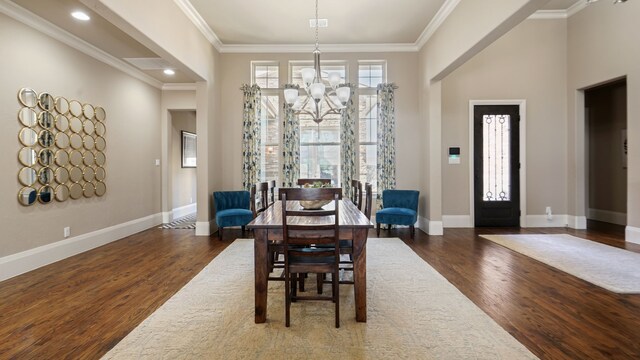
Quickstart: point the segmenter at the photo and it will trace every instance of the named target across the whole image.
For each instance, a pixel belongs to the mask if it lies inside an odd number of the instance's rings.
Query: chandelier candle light
[[[320,60],[320,54],[318,38],[318,0],[315,0],[315,50],[313,51],[314,59],[314,68],[301,68],[301,73],[306,96],[301,97],[297,88],[288,88],[284,90],[285,101],[291,106],[295,115],[305,114],[311,116],[314,122],[319,124],[327,114],[342,114],[350,97],[351,91],[350,87],[340,83],[341,77],[339,73],[333,72],[329,74],[329,84],[330,88],[327,90],[321,75]],[[321,101],[324,98],[329,108],[323,112]],[[312,98],[314,104],[310,112],[307,108],[307,105]]]

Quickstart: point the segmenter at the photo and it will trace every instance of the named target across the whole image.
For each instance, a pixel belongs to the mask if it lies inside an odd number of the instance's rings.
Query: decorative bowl
[[[322,208],[325,205],[329,204],[332,200],[302,200],[301,199],[300,204],[305,210],[318,210]]]

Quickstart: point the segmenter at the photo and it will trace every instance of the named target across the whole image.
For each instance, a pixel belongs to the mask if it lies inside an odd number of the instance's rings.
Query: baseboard
[[[564,227],[568,226],[568,215],[552,215],[551,219],[549,220],[546,215],[526,215],[526,227],[534,228],[537,227]]]
[[[162,223],[165,224],[170,223],[173,221],[174,217],[173,215],[173,211],[168,211],[166,212],[162,212]]]
[[[443,221],[433,221],[428,219],[424,217],[418,217],[417,226],[422,230],[429,235],[443,235]]]
[[[625,231],[625,241],[637,244],[640,244],[640,228],[630,226],[626,226]]]
[[[197,212],[197,203],[193,203],[188,205],[177,208],[174,208],[172,211],[173,215],[173,219],[177,219]]]
[[[198,236],[209,236],[214,233],[217,229],[217,225],[216,227],[215,222],[213,219],[209,221],[198,221],[195,223],[196,227],[195,235]]]
[[[98,247],[161,224],[162,214],[159,213],[149,216],[77,236],[0,258],[0,281],[2,281],[41,267]]]
[[[567,215],[567,221],[568,227],[575,229],[586,229],[587,227],[587,220],[586,216],[579,216]]]
[[[473,222],[470,215],[442,215],[442,223],[444,228],[473,228]]]
[[[605,210],[588,208],[588,214],[587,218],[599,221],[621,225],[627,225],[627,214],[625,213],[611,211]]]

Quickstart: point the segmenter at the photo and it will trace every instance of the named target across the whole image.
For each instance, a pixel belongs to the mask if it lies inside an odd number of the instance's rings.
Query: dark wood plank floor
[[[195,237],[192,230],[171,230],[152,229],[0,283],[0,359],[99,358],[175,293],[237,237],[242,237],[239,230],[225,231],[225,239]],[[385,231],[380,236],[398,236],[402,239],[470,299],[535,354],[544,359],[640,359],[640,295],[619,295],[597,287],[481,238],[479,234],[518,233],[566,233],[639,252],[640,246],[624,243],[622,234],[614,229],[593,227],[587,230],[543,229],[447,229],[444,236],[429,236],[418,230],[414,240],[409,239],[408,229]]]

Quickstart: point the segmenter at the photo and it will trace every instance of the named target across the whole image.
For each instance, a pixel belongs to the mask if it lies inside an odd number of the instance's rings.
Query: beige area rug
[[[565,234],[538,234],[534,235],[480,235],[483,237],[496,243],[598,286],[617,293],[640,293],[640,253],[633,252]]]
[[[253,240],[237,239],[184,287],[105,355],[105,359],[510,359],[536,359],[531,353],[462,294],[399,239],[370,239],[367,247],[368,323],[356,323],[353,302],[353,286],[341,284],[341,328],[335,329],[332,302],[299,302],[292,305],[291,328],[284,327],[284,295],[282,282],[271,282],[269,286],[267,324],[254,324],[254,295]],[[310,276],[306,290],[315,292],[315,276]]]

